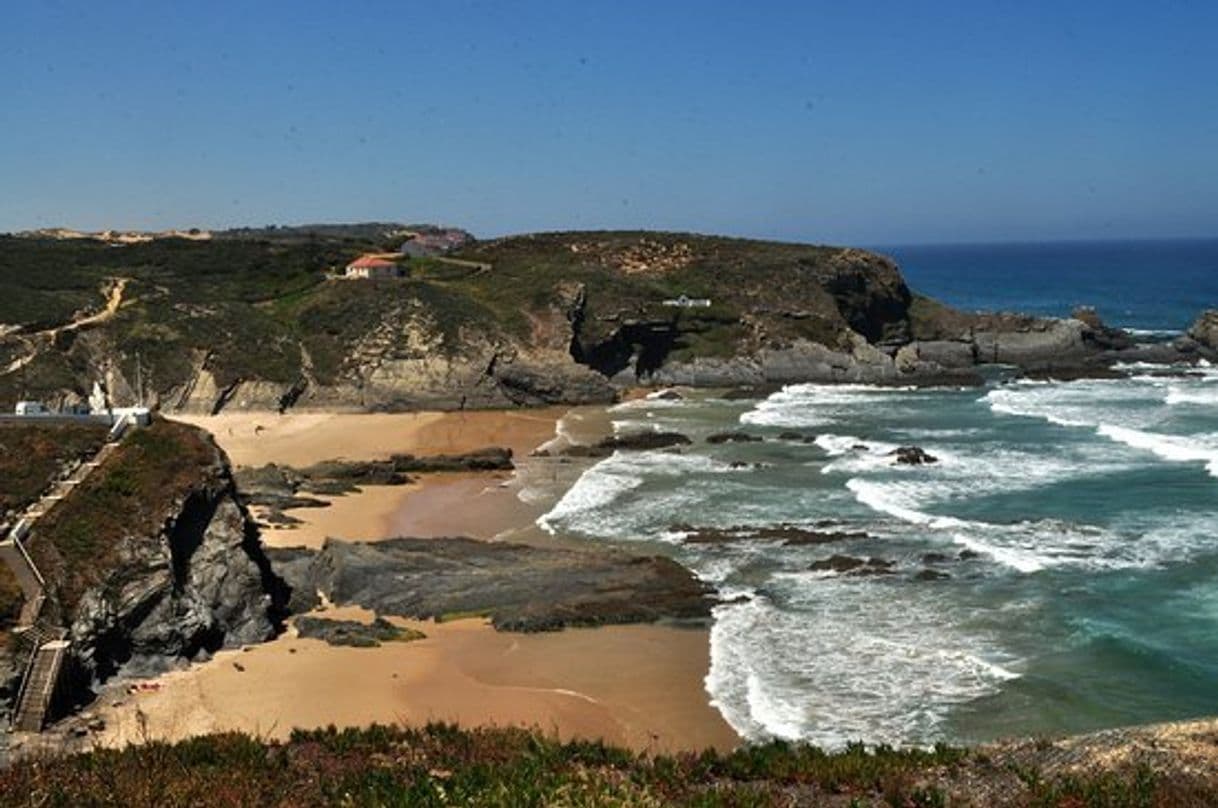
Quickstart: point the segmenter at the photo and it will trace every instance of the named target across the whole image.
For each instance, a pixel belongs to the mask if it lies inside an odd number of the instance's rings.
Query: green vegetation
[[[6,564],[0,564],[0,642],[2,642],[7,631],[16,624],[24,599],[19,583],[9,568]]]
[[[103,581],[117,562],[124,538],[131,536],[160,536],[166,505],[182,501],[199,485],[201,474],[214,459],[214,449],[196,428],[158,419],[148,428],[134,431],[107,460],[66,498],[37,523],[30,545],[31,554],[47,579],[56,583],[52,593],[64,610],[70,610],[88,588]]]
[[[169,744],[155,742],[122,750],[99,750],[79,755],[22,761],[0,772],[0,792],[17,802],[53,806],[99,805],[486,806],[925,806],[968,805],[1093,806],[1205,805],[1205,791],[1186,791],[1143,770],[1045,781],[1025,772],[1022,778],[978,755],[944,746],[928,751],[854,746],[829,754],[813,747],[775,742],[723,754],[713,752],[651,757],[593,742],[560,743],[531,732],[506,729],[462,730],[448,725],[431,725],[417,731],[379,726],[358,730],[296,731],[286,743],[268,743],[240,734],[215,735]]]
[[[357,368],[377,359],[484,352],[489,345],[565,347],[568,318],[578,318],[577,355],[630,356],[630,344],[616,344],[632,323],[671,324],[677,358],[729,357],[765,344],[781,346],[802,337],[835,345],[849,321],[903,322],[908,295],[894,269],[874,256],[833,248],[670,233],[606,232],[540,234],[476,243],[446,259],[423,258],[406,261],[407,278],[379,281],[326,280],[359,253],[383,249],[388,225],[238,231],[208,242],[173,238],[115,247],[95,241],[0,237],[0,323],[19,325],[29,334],[101,308],[103,289],[115,278],[128,278],[123,304],[112,320],[69,335],[20,371],[0,376],[0,407],[23,393],[36,397],[85,387],[99,355],[114,361],[131,382],[139,359],[146,388],[166,396],[182,392],[200,368],[210,371],[221,389],[243,380],[262,380],[287,388],[309,373],[324,385],[352,380]],[[661,302],[682,295],[712,299],[709,309],[673,309]],[[0,339],[0,357],[13,357],[28,349],[20,335]],[[860,272],[876,283],[860,284]],[[871,300],[873,286],[883,299]]]
[[[112,338],[120,367],[133,380],[137,354],[142,361],[150,388],[164,391],[189,379],[195,359],[211,352],[211,368],[222,386],[243,377],[291,383],[300,373],[299,350],[293,338],[296,324],[279,316],[267,303],[303,295],[323,283],[325,272],[340,267],[366,247],[362,242],[302,240],[289,242],[242,240],[193,241],[173,238],[115,247],[91,240],[57,240],[0,236],[0,323],[22,325],[27,333],[67,323],[82,312],[96,311],[103,305],[102,288],[111,278],[130,278],[123,306],[113,320],[102,327]],[[79,387],[84,354],[69,341],[56,352],[3,379],[0,396],[9,400],[24,392],[35,396],[61,389]]]
[[[97,451],[105,440],[106,430],[104,426],[85,423],[39,422],[0,422],[0,515],[9,510],[20,510],[32,503],[50,486],[52,480],[66,463],[88,459]]]

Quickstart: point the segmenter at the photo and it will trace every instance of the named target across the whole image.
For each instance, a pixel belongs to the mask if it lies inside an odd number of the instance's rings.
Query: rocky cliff
[[[80,696],[93,683],[121,671],[138,676],[159,671],[185,660],[204,658],[219,649],[265,640],[274,635],[284,598],[282,585],[272,572],[253,525],[239,501],[225,457],[205,433],[183,425],[160,421],[150,428],[133,433],[103,465],[37,525],[30,543],[31,551],[49,583],[45,620],[67,627]]]
[[[1094,370],[1122,358],[1192,359],[1215,352],[1206,337],[1157,346],[1149,355],[1087,311],[1062,319],[960,312],[911,292],[892,260],[863,250],[666,233],[606,232],[536,234],[468,244],[448,256],[401,257],[407,277],[378,281],[334,277],[360,252],[378,250],[398,232],[388,225],[380,242],[372,225],[341,236],[323,231],[274,240],[260,231],[208,241],[165,239],[115,246],[90,241],[0,237],[0,406],[26,394],[66,403],[80,398],[95,378],[104,378],[113,399],[122,403],[142,396],[168,410],[325,408],[371,410],[483,408],[609,401],[622,386],[642,384],[741,385],[808,381],[910,384],[968,383],[981,363],[1007,363],[1030,369]],[[40,271],[40,286],[31,286],[31,269]]]

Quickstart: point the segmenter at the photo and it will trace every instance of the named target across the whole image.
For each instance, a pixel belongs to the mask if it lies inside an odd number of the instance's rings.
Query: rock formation
[[[1096,374],[1120,360],[1168,362],[1218,358],[1212,316],[1179,341],[1141,345],[1085,308],[1066,319],[961,312],[912,292],[891,259],[861,250],[665,233],[550,233],[465,244],[448,257],[411,260],[405,279],[357,282],[327,276],[362,250],[383,249],[380,237],[404,229],[372,224],[339,237],[318,225],[307,233],[248,230],[205,241],[160,239],[114,247],[83,240],[0,237],[0,258],[15,266],[77,266],[81,278],[95,274],[97,293],[74,286],[0,302],[0,371],[0,393],[1,407],[25,389],[54,403],[77,400],[98,377],[119,403],[141,396],[165,409],[192,411],[301,408],[367,410],[490,408],[612,401],[623,386],[748,386],[757,390],[797,382],[850,382],[899,385],[977,384],[977,366],[998,363],[1059,378]],[[104,291],[115,289],[114,250],[124,251],[123,297],[111,311]]]
[[[183,425],[157,421],[151,428],[134,433],[103,466],[37,525],[29,545],[49,583],[45,619],[66,627],[79,699],[91,685],[120,671],[142,676],[218,651],[274,637],[287,595],[281,581],[274,575],[252,522],[238,498],[226,458],[206,433]],[[90,526],[87,535],[78,533],[80,523]]]
[[[292,587],[291,609],[302,612],[315,607],[319,591],[336,604],[357,604],[385,615],[424,619],[485,614],[499,630],[540,631],[575,626],[707,618],[714,603],[710,588],[674,561],[665,557],[638,557],[610,550],[573,550],[456,538],[443,540],[399,538],[370,544],[328,539],[320,552],[297,549],[269,551],[276,569]]]

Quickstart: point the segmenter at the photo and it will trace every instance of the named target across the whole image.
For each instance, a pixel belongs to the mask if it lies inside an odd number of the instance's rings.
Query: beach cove
[[[329,645],[321,640],[298,637],[293,627],[270,642],[218,653],[213,659],[149,680],[111,683],[99,712],[108,727],[96,742],[111,747],[146,738],[173,740],[216,731],[241,730],[282,739],[294,728],[398,723],[415,726],[435,720],[467,726],[525,726],[562,738],[600,739],[642,751],[734,747],[739,738],[709,702],[703,682],[709,668],[709,631],[706,626],[626,625],[526,634],[496,631],[485,619],[476,617],[442,623],[391,618],[394,624],[424,632],[425,639],[366,648]],[[328,460],[377,460],[395,453],[458,454],[497,444],[511,449],[523,471],[428,474],[402,486],[367,486],[343,496],[325,497],[330,507],[291,510],[299,525],[261,530],[266,547],[319,547],[329,535],[369,543],[404,535],[441,541],[450,536],[554,543],[533,524],[580,472],[578,467],[529,480],[528,454],[553,440],[566,408],[524,411],[396,414],[242,413],[180,418],[210,431],[235,467],[272,463],[299,467]],[[565,419],[566,428],[590,435],[609,427],[601,409],[581,408]],[[371,621],[373,614],[357,607],[329,606],[316,613],[326,618]]]

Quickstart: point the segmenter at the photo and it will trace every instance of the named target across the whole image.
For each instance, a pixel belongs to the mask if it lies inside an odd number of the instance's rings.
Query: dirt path
[[[130,278],[117,278],[107,291],[104,285],[102,290],[107,299],[102,311],[84,316],[62,325],[18,337],[28,345],[28,353],[11,361],[4,369],[0,371],[0,375],[7,375],[15,372],[26,366],[39,355],[39,342],[53,343],[60,334],[75,331],[106,322],[116,314],[123,302],[124,294]]]

